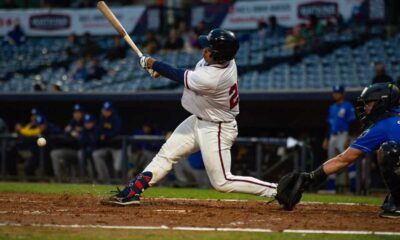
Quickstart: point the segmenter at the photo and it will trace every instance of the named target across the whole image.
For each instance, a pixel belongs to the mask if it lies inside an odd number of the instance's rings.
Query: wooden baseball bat
[[[120,22],[109,8],[104,1],[100,1],[97,3],[97,7],[111,24],[117,31],[125,40],[136,53],[139,57],[143,57],[143,54],[130,37]]]

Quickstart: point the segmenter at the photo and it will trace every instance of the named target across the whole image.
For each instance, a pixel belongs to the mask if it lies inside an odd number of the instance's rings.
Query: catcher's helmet
[[[239,42],[233,32],[218,28],[213,30],[207,35],[203,35],[199,36],[199,41],[200,45],[204,48],[209,48],[211,51],[211,57],[217,62],[225,62],[230,60],[234,58],[239,48]]]
[[[390,113],[392,109],[399,106],[399,101],[400,97],[399,88],[395,85],[391,83],[377,83],[369,86],[364,89],[360,95],[357,100],[357,112],[360,119],[364,124],[368,125],[377,121],[386,114]],[[364,107],[366,103],[374,101],[375,103],[370,113],[368,115],[365,111]]]

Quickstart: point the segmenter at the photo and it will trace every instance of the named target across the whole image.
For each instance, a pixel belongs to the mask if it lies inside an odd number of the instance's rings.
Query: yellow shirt
[[[34,125],[31,124],[33,123],[29,123],[20,129],[19,134],[26,137],[33,137],[41,135],[41,131],[39,127]]]

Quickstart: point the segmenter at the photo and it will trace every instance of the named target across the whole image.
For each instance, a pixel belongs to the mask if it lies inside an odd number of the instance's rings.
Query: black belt
[[[335,132],[330,135],[334,135],[332,136],[338,135],[346,132],[348,131],[337,131],[339,132]]]
[[[217,124],[224,123],[228,123],[233,121],[220,121],[216,122],[216,121],[205,120],[200,117],[196,116],[197,118],[198,119],[204,121],[212,122],[213,123],[219,123]]]

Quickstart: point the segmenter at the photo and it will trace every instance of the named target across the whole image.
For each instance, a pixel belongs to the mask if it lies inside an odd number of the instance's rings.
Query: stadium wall
[[[123,132],[128,135],[135,128],[140,127],[143,122],[151,122],[156,125],[162,130],[173,130],[183,119],[189,115],[180,105],[181,92],[165,92],[161,93],[147,92],[145,93],[93,94],[56,94],[52,93],[12,94],[0,94],[0,116],[9,124],[11,130],[17,121],[28,121],[30,110],[34,107],[38,108],[49,120],[61,127],[67,124],[71,116],[73,103],[81,103],[88,112],[98,115],[103,101],[112,101],[122,118],[123,122]],[[294,91],[290,92],[240,92],[240,113],[238,117],[240,136],[264,136],[282,134],[293,136],[306,135],[321,135],[326,127],[326,118],[329,105],[332,103],[330,91]],[[352,90],[347,93],[347,99],[354,102],[361,90]]]

